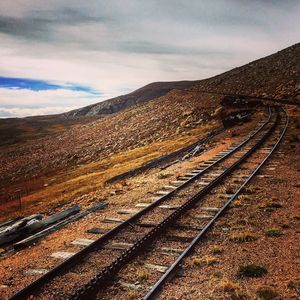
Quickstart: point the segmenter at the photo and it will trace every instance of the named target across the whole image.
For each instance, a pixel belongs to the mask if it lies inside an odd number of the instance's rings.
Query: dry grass
[[[139,276],[137,276],[137,280],[140,282],[142,282],[148,279],[149,277],[149,271],[147,270],[143,270],[145,269],[141,270],[137,275]]]
[[[231,237],[230,236],[230,241],[236,242],[237,243],[248,242],[256,240],[258,238],[250,231],[241,231],[239,232],[233,233]]]
[[[127,299],[130,300],[134,300],[139,299],[139,295],[137,291],[132,290],[132,291],[129,292],[127,296]]]
[[[192,258],[192,264],[194,265],[201,266],[205,266],[205,265],[209,266],[219,263],[219,261],[216,257],[209,255],[206,256],[202,258],[197,258],[199,257]]]
[[[223,253],[224,250],[221,246],[215,245],[210,248],[210,252],[215,255]]]
[[[266,236],[273,237],[278,237],[282,235],[283,234],[281,230],[277,228],[269,228],[265,230],[265,232]]]
[[[9,215],[0,216],[0,220],[14,217],[20,214],[24,215],[47,209],[65,199],[72,199],[104,187],[104,183],[111,178],[128,171],[139,167],[149,161],[160,156],[177,150],[193,142],[201,136],[206,134],[208,128],[192,129],[187,135],[172,139],[153,143],[149,145],[137,148],[124,152],[111,155],[105,159],[78,166],[74,169],[69,169],[61,172],[52,177],[44,178],[44,182],[49,185],[26,196],[22,197],[22,211],[14,212]],[[166,174],[161,177],[169,175]]]
[[[268,286],[263,286],[265,287],[260,287],[257,291],[257,293],[256,293],[259,300],[273,300],[277,299],[278,295],[278,294],[273,288]]]
[[[234,300],[246,300],[247,298],[241,287],[238,283],[232,281],[227,278],[224,278],[221,282],[221,289],[225,292],[229,294],[229,299]]]

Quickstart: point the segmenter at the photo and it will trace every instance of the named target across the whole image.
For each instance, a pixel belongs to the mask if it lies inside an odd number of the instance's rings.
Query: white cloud
[[[45,107],[33,108],[15,107],[11,108],[3,107],[0,106],[0,118],[7,118],[24,117],[31,116],[44,115],[57,114],[65,111],[69,111],[78,108],[76,107],[71,107],[73,106],[68,107],[64,106],[60,107],[59,106],[55,107]]]
[[[300,11],[300,2],[295,0],[285,1],[239,1],[233,0],[199,1],[168,0],[162,1],[153,0],[145,1],[130,0],[116,1],[89,0],[85,2],[81,0],[1,0],[0,5],[0,55],[1,59],[0,76],[30,78],[62,83],[69,82],[89,86],[104,93],[101,98],[90,99],[83,95],[68,93],[64,90],[43,93],[0,91],[0,106],[9,105],[24,107],[29,103],[38,107],[78,107],[119,95],[153,81],[189,80],[206,78],[279,50],[299,41]]]
[[[0,88],[0,117],[20,117],[44,114],[49,114],[60,113],[91,104],[102,100],[97,96],[92,96],[88,93],[80,91],[66,90],[62,89],[41,91],[35,91],[24,89],[18,89]]]

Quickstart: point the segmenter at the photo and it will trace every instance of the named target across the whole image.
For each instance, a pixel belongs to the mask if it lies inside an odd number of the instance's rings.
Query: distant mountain
[[[231,70],[216,76],[207,79],[195,81],[155,82],[149,84],[130,93],[65,113],[65,115],[74,117],[81,116],[103,116],[118,112],[138,104],[142,104],[165,95],[172,90],[190,90],[202,92],[208,91],[209,92],[239,94],[258,96],[266,96],[278,98],[299,98],[300,84],[299,80],[300,76],[300,43],[296,44],[276,53]]]
[[[135,105],[144,103],[151,100],[162,96],[166,94],[173,89],[182,90],[186,89],[191,87],[196,82],[190,81],[176,81],[174,82],[157,82],[151,83],[128,94],[120,96],[101,102],[78,109],[66,113],[67,116],[94,116],[99,115],[101,116],[111,114],[125,109]]]

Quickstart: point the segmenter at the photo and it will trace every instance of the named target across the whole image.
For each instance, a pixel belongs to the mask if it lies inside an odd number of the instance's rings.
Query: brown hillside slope
[[[239,94],[257,96],[265,96],[277,98],[284,98],[299,99],[300,87],[300,42],[294,45],[269,56],[265,57],[211,78],[199,82],[191,89],[197,91],[208,91],[220,93]]]

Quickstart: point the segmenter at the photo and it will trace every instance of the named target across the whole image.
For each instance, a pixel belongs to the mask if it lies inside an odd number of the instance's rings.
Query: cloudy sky
[[[206,78],[272,53],[299,42],[300,29],[300,0],[210,0],[87,0],[0,0],[0,117],[26,116],[61,112],[104,100],[111,97],[129,92],[149,82]]]

